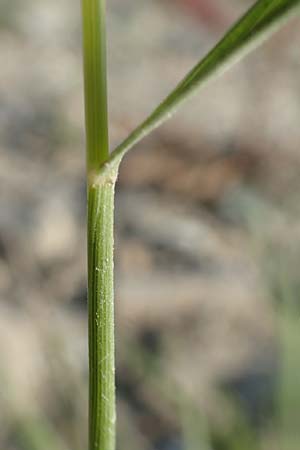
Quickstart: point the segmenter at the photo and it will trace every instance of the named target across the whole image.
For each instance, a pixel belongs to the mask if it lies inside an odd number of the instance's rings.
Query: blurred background
[[[140,144],[122,164],[116,199],[116,280],[118,448],[124,450],[297,450],[300,446],[300,335],[299,331],[300,211],[299,203],[300,181],[300,91],[299,20],[293,20],[265,45],[187,104],[176,117]],[[80,4],[71,0],[1,0],[0,7],[0,293],[0,448],[4,450],[81,450],[87,448],[87,304],[86,286],[85,183]],[[140,122],[252,2],[247,0],[108,0],[108,40],[110,133],[112,147]]]

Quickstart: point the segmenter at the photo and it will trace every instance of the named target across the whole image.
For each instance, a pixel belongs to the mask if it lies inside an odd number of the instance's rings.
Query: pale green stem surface
[[[264,41],[272,34],[299,8],[300,0],[259,0],[248,11],[225,35],[215,47],[194,67],[178,85],[154,111],[150,115],[147,119],[136,128],[132,132],[111,154],[100,170],[102,174],[108,173],[111,169],[117,167],[125,154],[135,145],[151,132],[162,124],[172,116],[177,109],[182,104],[201,87],[205,86],[207,82],[213,79],[230,68],[238,61]]]
[[[87,154],[87,167],[88,173],[96,172],[107,157],[109,153],[108,132],[107,95],[106,54],[106,36],[105,13],[105,0],[82,0],[83,47],[84,69],[85,95],[86,138]]]
[[[115,446],[115,373],[114,324],[114,294],[113,271],[113,227],[114,193],[115,180],[107,180],[101,184],[90,185],[88,189],[88,291],[89,313],[89,348],[90,392],[89,443],[89,450],[114,450]]]
[[[109,156],[108,137],[107,108],[106,65],[105,8],[105,0],[82,0],[84,69],[85,91],[86,134],[87,160],[88,218],[87,230],[88,234],[88,306],[89,328],[89,450],[115,450],[115,424],[116,420],[115,401],[115,359],[114,336],[114,297],[113,274],[113,234],[115,174],[100,179],[97,175],[102,164]]]

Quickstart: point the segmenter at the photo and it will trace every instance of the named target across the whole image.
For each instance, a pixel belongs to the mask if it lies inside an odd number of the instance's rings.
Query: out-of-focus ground
[[[122,163],[116,201],[116,297],[119,448],[125,450],[192,450],[196,449],[287,450],[299,448],[297,420],[300,404],[296,381],[299,364],[298,311],[295,305],[299,291],[300,233],[299,187],[300,153],[300,93],[299,20],[292,21],[252,56],[204,90],[173,119],[145,141]],[[0,7],[0,293],[0,448],[4,450],[77,450],[86,448],[87,406],[86,247],[85,230],[85,171],[80,26],[80,3],[69,0],[2,0]],[[147,114],[252,2],[239,0],[109,0],[108,5],[109,100],[111,145],[117,144]],[[278,314],[289,304],[293,303],[293,314]]]

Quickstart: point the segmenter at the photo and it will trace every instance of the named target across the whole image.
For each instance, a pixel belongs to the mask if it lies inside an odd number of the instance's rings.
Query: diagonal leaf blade
[[[125,154],[136,144],[171,117],[177,109],[182,104],[201,87],[205,86],[205,84],[230,68],[238,61],[263,42],[291,17],[290,16],[297,12],[300,5],[300,0],[258,0],[233,26],[218,43],[184,78],[177,86],[153,112],[148,117],[148,118],[133,130],[129,136],[120,144],[115,149],[101,168],[101,176],[108,173],[113,169],[117,167]]]

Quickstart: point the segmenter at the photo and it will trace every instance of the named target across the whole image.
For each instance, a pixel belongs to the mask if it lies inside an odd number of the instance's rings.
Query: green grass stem
[[[102,163],[109,156],[108,129],[107,98],[106,50],[106,36],[105,13],[105,0],[82,0],[83,43],[84,72],[85,92],[86,139],[87,151],[87,168],[89,173],[98,170]]]
[[[115,379],[113,262],[114,189],[119,164],[125,154],[144,137],[167,120],[196,90],[226,70],[266,39],[296,11],[300,4],[300,0],[258,0],[235,25],[231,28],[214,48],[196,65],[166,98],[111,154],[109,153],[108,130],[106,64],[105,7],[105,0],[82,0],[86,129],[88,209],[88,286],[89,344],[89,450],[115,450]]]
[[[108,135],[107,102],[106,60],[105,13],[105,0],[82,0],[85,95],[86,128],[88,217],[87,231],[88,249],[88,306],[89,328],[89,450],[114,450],[115,446],[115,360],[114,337],[114,300],[113,277],[113,225],[115,176],[107,176],[101,179],[96,176],[102,163],[106,160],[109,154]]]
[[[89,384],[90,388],[89,407],[89,450],[115,450],[115,374],[114,323],[114,297],[113,274],[113,227],[114,193],[115,179],[110,179],[98,184],[91,184],[88,189],[88,291],[89,313],[89,365],[90,375]]]

